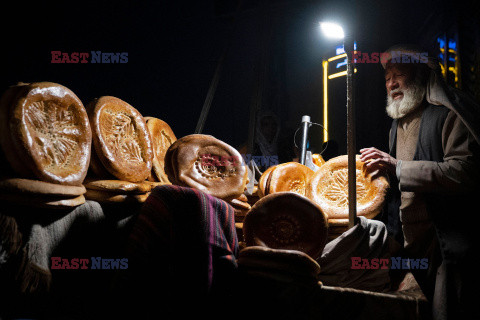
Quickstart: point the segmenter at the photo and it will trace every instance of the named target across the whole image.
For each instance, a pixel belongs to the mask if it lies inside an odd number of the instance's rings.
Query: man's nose
[[[386,82],[386,87],[388,91],[391,91],[397,89],[399,87],[399,83],[394,79],[390,79],[390,80]]]

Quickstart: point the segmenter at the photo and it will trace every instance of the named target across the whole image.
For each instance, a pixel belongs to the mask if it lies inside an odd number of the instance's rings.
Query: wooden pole
[[[252,102],[250,106],[249,132],[247,146],[247,154],[252,154],[253,152],[255,140],[257,119],[262,106],[263,96],[265,89],[265,84],[268,68],[270,49],[270,43],[272,32],[272,26],[269,20],[269,0],[263,0],[260,6],[260,12],[262,16],[261,29],[262,36],[261,37],[261,52],[258,58],[255,72],[256,76],[254,87],[254,92]]]
[[[242,6],[243,1],[239,1],[237,8],[234,15],[233,21],[233,25],[229,35],[228,39],[221,56],[217,64],[214,75],[210,84],[210,86],[203,104],[201,113],[197,122],[195,130],[195,134],[201,134],[203,130],[214,96],[217,88],[225,60],[230,48],[233,36],[235,32],[238,19],[237,18],[238,15]]]

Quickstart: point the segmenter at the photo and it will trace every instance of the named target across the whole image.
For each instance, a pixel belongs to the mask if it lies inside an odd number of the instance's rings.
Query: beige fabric
[[[415,245],[416,239],[430,229],[432,225],[427,210],[424,198],[422,193],[409,192],[405,191],[401,193],[400,218],[404,236],[404,244],[405,248]],[[417,145],[423,106],[403,118],[399,119],[397,129],[397,141],[396,156],[398,160],[405,160],[409,161],[413,160]]]
[[[430,104],[444,106],[456,113],[459,118],[464,124],[470,133],[480,145],[480,117],[479,113],[480,109],[480,105],[471,97],[456,89],[448,87],[443,79],[441,74],[438,69],[433,69],[430,73],[429,81],[427,87],[426,99]]]
[[[380,292],[388,291],[390,287],[390,282],[389,269],[352,269],[352,257],[387,259],[390,260],[390,251],[391,239],[387,237],[387,230],[385,224],[379,221],[368,219],[362,216],[358,216],[358,222],[355,226],[327,244],[324,249],[321,257],[316,261],[321,265],[321,270],[319,276],[319,280],[325,285]]]
[[[454,111],[450,111],[446,119],[442,132],[442,141],[444,153],[444,162],[424,161],[402,161],[399,187],[401,191],[420,192],[426,193],[433,192],[448,195],[459,194],[470,190],[475,187],[478,178],[480,174],[479,169],[475,164],[473,150],[478,149],[475,139]]]

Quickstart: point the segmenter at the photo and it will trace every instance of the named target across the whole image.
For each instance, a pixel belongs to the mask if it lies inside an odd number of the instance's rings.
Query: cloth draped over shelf
[[[386,227],[384,223],[380,221],[368,219],[364,217],[358,217],[359,221],[354,227],[348,230],[335,239],[327,243],[320,258],[317,260],[321,267],[319,278],[326,285],[380,292],[388,290],[390,285],[389,268],[385,269],[380,268],[376,269],[352,269],[352,257],[356,258],[373,259],[390,259],[389,244],[389,240]]]

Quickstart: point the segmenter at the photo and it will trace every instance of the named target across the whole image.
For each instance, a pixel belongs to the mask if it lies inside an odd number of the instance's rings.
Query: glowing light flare
[[[343,39],[344,37],[344,33],[343,28],[339,25],[335,23],[327,22],[320,22],[320,28],[326,37],[334,39]]]

